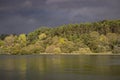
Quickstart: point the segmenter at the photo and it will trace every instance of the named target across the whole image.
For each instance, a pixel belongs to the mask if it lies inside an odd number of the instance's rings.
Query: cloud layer
[[[3,33],[27,33],[41,26],[54,26],[71,23],[89,22],[98,20],[109,19],[120,19],[120,9],[119,11],[120,5],[119,6],[120,0],[0,0],[0,34]]]

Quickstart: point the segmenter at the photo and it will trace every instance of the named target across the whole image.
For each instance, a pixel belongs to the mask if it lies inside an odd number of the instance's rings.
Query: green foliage
[[[46,53],[55,54],[53,53],[57,54],[62,52],[61,51],[60,47],[58,47],[54,45],[51,45],[47,47],[45,51]]]
[[[75,43],[74,43],[71,41],[65,41],[67,42],[61,45],[61,49],[63,53],[70,53],[74,51],[76,51],[77,48],[75,47]]]
[[[107,37],[109,42],[111,46],[115,45],[117,42],[117,38],[118,40],[117,34],[113,33],[107,33],[106,37]]]
[[[10,46],[14,45],[15,39],[16,38],[12,35],[8,35],[10,36],[5,37],[4,42],[5,42],[5,46]]]
[[[27,38],[25,34],[20,34],[18,38],[18,42],[20,43],[22,47],[25,46],[26,46],[27,40]]]
[[[92,53],[90,52],[96,53],[107,52],[120,53],[119,49],[120,47],[120,20],[105,20],[101,21],[92,23],[90,23],[73,24],[63,25],[58,27],[50,28],[46,27],[42,27],[34,31],[27,34],[13,35],[3,35],[5,34],[0,35],[0,53],[15,54],[32,54],[49,53],[57,53],[55,54],[62,53]]]
[[[57,53],[61,53],[61,49],[58,47],[54,49],[54,53],[59,54]]]
[[[120,45],[119,47],[117,46],[116,45],[112,51],[115,55],[116,54],[120,53]]]
[[[9,53],[16,55],[16,54],[20,54],[21,52],[21,45],[19,43],[15,43],[13,47],[11,48],[11,52]]]
[[[3,46],[4,46],[4,41],[0,40],[0,47]]]
[[[87,48],[79,48],[79,50],[77,51],[72,52],[74,53],[78,53],[83,54],[88,53],[92,53],[90,49],[91,48],[85,47]]]
[[[38,36],[40,40],[45,39],[47,37],[45,33],[43,33]]]

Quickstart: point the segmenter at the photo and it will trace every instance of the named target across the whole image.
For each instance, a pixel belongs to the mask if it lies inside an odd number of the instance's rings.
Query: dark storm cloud
[[[0,0],[0,33],[27,33],[31,31],[32,31],[38,27],[43,26],[53,26],[65,24],[72,23],[89,22],[98,20],[109,19],[120,19],[120,9],[119,11],[120,4],[119,6],[120,0]]]

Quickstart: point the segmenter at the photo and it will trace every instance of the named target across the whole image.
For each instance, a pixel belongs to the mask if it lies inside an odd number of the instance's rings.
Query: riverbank
[[[116,53],[118,54],[108,53],[62,53],[58,54],[54,53],[40,53],[41,56],[41,54],[46,55],[120,55],[120,54]]]
[[[117,54],[113,53],[115,54],[111,53],[40,53],[36,54],[16,54],[19,55],[120,55],[120,53],[115,53]],[[6,53],[2,54],[1,52],[0,55],[11,55],[13,54]]]

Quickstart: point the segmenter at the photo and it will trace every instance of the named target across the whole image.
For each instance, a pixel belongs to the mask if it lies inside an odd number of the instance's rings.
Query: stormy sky
[[[107,19],[120,19],[120,0],[0,0],[0,34],[7,33],[27,33],[32,31],[36,29],[41,26],[47,26],[49,27],[56,26],[64,24],[72,23],[89,22],[97,21]]]

